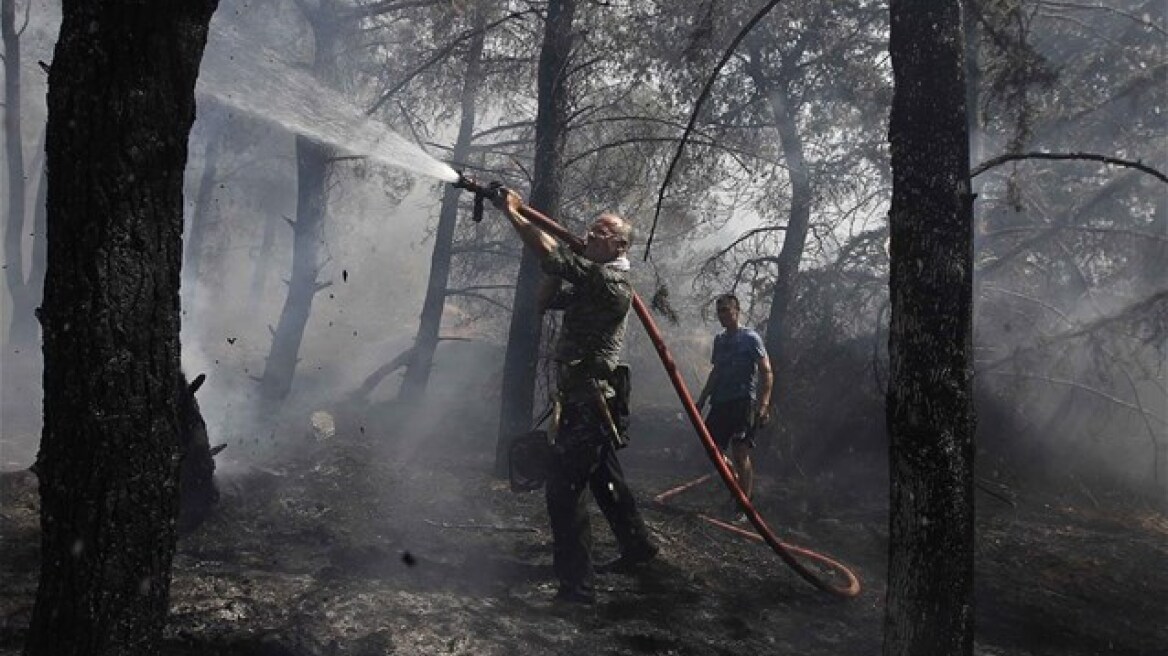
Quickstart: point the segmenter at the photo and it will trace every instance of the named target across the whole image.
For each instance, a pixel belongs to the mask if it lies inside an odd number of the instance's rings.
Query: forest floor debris
[[[697,518],[697,511],[720,513],[728,494],[710,483],[685,493],[667,507],[653,505],[650,497],[700,472],[700,463],[684,462],[668,437],[647,437],[625,451],[626,468],[662,554],[633,575],[603,575],[594,607],[554,603],[550,541],[541,493],[516,493],[490,475],[494,445],[465,436],[403,449],[369,431],[341,431],[331,440],[277,462],[218,477],[223,498],[216,516],[180,541],[173,572],[171,616],[163,655],[207,654],[289,656],[403,654],[541,655],[546,654],[694,654],[798,653],[815,656],[880,653],[887,543],[887,503],[882,474],[871,467],[782,481],[762,470],[756,494],[763,514],[782,538],[820,550],[852,566],[865,586],[859,598],[845,601],[818,591],[789,571],[769,549],[726,533]],[[1013,487],[1015,506],[980,496],[977,529],[977,654],[1081,654],[1156,654],[1168,641],[1168,518],[1156,508],[1124,498]],[[27,471],[7,471],[0,480],[0,655],[19,654],[35,596],[39,542],[35,476]],[[601,516],[592,513],[597,561],[615,555],[615,544]]]

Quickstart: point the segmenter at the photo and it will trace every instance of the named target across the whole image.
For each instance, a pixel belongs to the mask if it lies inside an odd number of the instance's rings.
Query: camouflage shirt
[[[568,248],[561,245],[545,258],[542,267],[545,273],[559,277],[570,285],[556,294],[548,305],[549,309],[564,310],[561,332],[555,358],[562,364],[580,366],[595,376],[604,377],[616,367],[622,350],[633,292],[627,271],[611,264],[596,263],[572,252]]]

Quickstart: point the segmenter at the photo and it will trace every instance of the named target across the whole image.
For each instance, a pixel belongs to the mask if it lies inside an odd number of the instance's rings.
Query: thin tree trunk
[[[964,61],[967,126],[970,142],[970,166],[975,165],[983,160],[983,138],[980,117],[980,87],[982,83],[979,52],[979,30],[976,14],[966,3],[963,8],[962,19],[964,38]]]
[[[320,265],[319,246],[322,240],[327,203],[327,184],[331,174],[335,152],[333,148],[299,135],[296,140],[297,174],[297,217],[293,225],[294,233],[292,270],[288,285],[288,293],[277,325],[261,382],[261,398],[267,401],[282,401],[290,393],[299,357],[299,351],[315,294],[329,285],[317,281]],[[315,40],[314,71],[320,79],[331,80],[336,78],[336,47],[337,43],[335,3],[327,0],[306,14]]]
[[[43,163],[38,168],[35,186],[36,191],[33,212],[33,238],[29,274],[25,285],[29,290],[30,302],[33,308],[38,307],[41,303],[47,263],[47,172]],[[44,142],[42,138],[41,146],[43,152]],[[35,320],[35,308],[32,315]],[[39,326],[33,329],[38,330]]]
[[[441,204],[427,288],[414,348],[403,379],[400,395],[403,400],[411,404],[419,400],[425,393],[432,369],[434,354],[438,343],[452,256],[451,250],[458,216],[458,205],[461,191],[447,185]],[[454,162],[464,162],[470,150],[476,117],[475,106],[481,80],[481,61],[484,43],[485,10],[478,10],[474,27],[478,32],[468,45],[467,65],[461,99],[461,121],[452,156]]]
[[[890,377],[887,395],[887,424],[890,438],[891,518],[884,651],[885,656],[969,656],[973,647],[973,601],[974,435],[972,347],[972,218],[960,3],[955,0],[892,0],[890,7],[894,92],[889,129],[893,183],[890,223],[891,272]]]
[[[15,0],[0,0],[0,30],[4,43],[4,135],[6,146],[7,172],[7,211],[4,246],[5,279],[12,302],[12,311],[8,339],[10,348],[22,349],[35,344],[36,326],[33,310],[35,306],[31,292],[24,276],[25,263],[23,246],[25,233],[27,184],[23,148],[21,109],[22,100],[20,68],[21,64],[20,38],[16,30]]]
[[[274,331],[272,344],[260,384],[262,398],[269,401],[282,401],[290,392],[299,356],[299,350],[315,294],[325,286],[316,281],[319,270],[319,245],[324,222],[326,199],[326,182],[333,152],[332,148],[297,135],[296,144],[298,171],[297,217],[293,225],[294,235],[292,268],[285,302],[277,325]]]
[[[249,288],[248,296],[249,304],[254,307],[262,301],[268,273],[271,266],[270,261],[270,256],[274,245],[277,229],[283,222],[272,216],[265,216],[261,241],[253,259],[255,266]]]
[[[215,1],[153,2],[67,0],[49,78],[47,155],[48,181],[48,264],[41,318],[44,337],[44,429],[36,466],[39,479],[42,539],[39,585],[25,650],[26,656],[157,655],[167,610],[178,501],[179,405],[181,395],[179,282],[181,255],[183,174],[187,156],[187,140],[195,113],[194,87]]]
[[[789,344],[791,332],[788,316],[797,285],[799,267],[805,246],[810,220],[812,193],[811,177],[805,160],[803,140],[798,130],[797,116],[788,89],[790,77],[784,69],[782,78],[774,84],[765,77],[757,63],[758,53],[752,49],[748,71],[757,88],[768,98],[775,126],[778,132],[791,186],[790,209],[782,246],[777,259],[777,271],[766,328],[765,345],[777,372],[771,403],[778,409],[777,416],[783,417],[788,399],[785,373],[792,370]],[[788,441],[779,446],[786,450],[784,461],[790,463],[794,445]]]
[[[219,154],[226,137],[223,128],[208,136],[204,152],[203,166],[198,189],[192,209],[184,252],[182,284],[190,307],[194,307],[197,285],[200,276],[201,258],[211,219],[210,209],[214,192]]]
[[[538,105],[535,129],[534,177],[529,205],[553,218],[559,214],[562,192],[561,178],[570,99],[567,76],[573,37],[572,26],[576,7],[575,0],[551,0],[548,4],[544,35],[538,67]],[[540,334],[540,319],[535,308],[535,294],[541,274],[537,258],[529,249],[524,248],[517,280],[503,371],[499,432],[496,447],[495,474],[504,477],[507,472],[507,454],[512,437],[531,430]]]

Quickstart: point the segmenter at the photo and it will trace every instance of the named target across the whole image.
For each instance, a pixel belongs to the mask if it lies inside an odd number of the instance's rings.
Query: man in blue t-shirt
[[[713,367],[698,397],[697,404],[700,410],[709,400],[710,410],[705,419],[707,427],[720,450],[730,449],[732,462],[740,485],[748,498],[752,495],[753,479],[753,467],[750,456],[754,443],[753,430],[756,425],[765,425],[769,419],[769,410],[773,381],[772,368],[762,340],[756,331],[739,325],[740,306],[737,297],[731,294],[724,294],[717,299],[715,306],[718,318],[724,330],[715,337],[711,361]]]

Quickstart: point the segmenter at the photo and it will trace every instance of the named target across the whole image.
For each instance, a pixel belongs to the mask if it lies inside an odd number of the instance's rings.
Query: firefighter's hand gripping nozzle
[[[451,184],[456,188],[468,190],[474,195],[474,200],[472,218],[476,223],[482,221],[483,213],[484,199],[494,202],[506,189],[499,181],[493,181],[484,186],[475,180],[460,173],[458,181]]]

